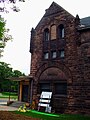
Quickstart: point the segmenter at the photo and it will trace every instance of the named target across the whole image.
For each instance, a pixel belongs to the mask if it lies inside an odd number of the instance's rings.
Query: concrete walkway
[[[18,108],[9,106],[7,106],[7,103],[8,99],[1,99],[0,97],[0,111],[13,111],[18,110]]]
[[[19,109],[17,108],[8,106],[2,105],[0,105],[0,111],[14,111]]]

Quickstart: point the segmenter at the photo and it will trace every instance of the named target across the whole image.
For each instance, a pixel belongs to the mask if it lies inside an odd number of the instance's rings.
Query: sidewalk
[[[7,103],[8,99],[1,99],[0,97],[0,111],[13,111],[19,109],[15,107],[13,107],[7,106]]]
[[[19,109],[17,108],[4,105],[0,105],[0,111],[14,111]]]

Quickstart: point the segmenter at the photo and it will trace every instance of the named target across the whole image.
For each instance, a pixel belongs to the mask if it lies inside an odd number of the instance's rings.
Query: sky
[[[29,53],[30,43],[30,32],[32,27],[34,27],[35,28],[38,23],[43,16],[45,12],[46,9],[49,8],[49,7],[53,1],[53,0],[27,0],[25,1],[27,2],[23,3],[16,4],[20,7],[21,11],[16,13],[11,11],[7,14],[5,13],[0,14],[4,17],[7,22],[6,23],[6,27],[10,29],[10,33],[8,34],[11,34],[13,38],[13,40],[8,42],[4,50],[3,56],[4,57],[0,58],[0,61],[3,61],[7,63],[11,64],[11,66],[14,70],[18,70],[26,74],[27,75],[31,74],[30,73],[30,72],[31,54]],[[70,13],[74,16],[76,16],[78,14],[80,18],[84,18],[85,17],[90,16],[90,0],[54,0],[54,3],[55,2],[61,6]]]

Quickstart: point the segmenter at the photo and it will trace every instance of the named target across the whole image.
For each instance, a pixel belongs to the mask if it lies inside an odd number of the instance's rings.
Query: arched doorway
[[[50,68],[46,68],[41,74],[38,80],[38,94],[39,94],[43,91],[49,91],[47,92],[51,91],[53,96],[52,97],[51,104],[53,111],[61,113],[65,113],[64,112],[67,106],[67,82],[68,78],[63,71],[56,67],[48,67]]]

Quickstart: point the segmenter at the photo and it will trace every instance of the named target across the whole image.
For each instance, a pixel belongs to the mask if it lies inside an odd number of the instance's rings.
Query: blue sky
[[[18,6],[20,6],[21,11],[18,13],[13,13],[12,11],[9,13],[8,14],[4,13],[2,14],[5,18],[7,21],[7,28],[11,29],[10,30],[10,33],[13,37],[13,41],[10,41],[8,42],[3,54],[4,56],[0,60],[8,63],[12,65],[11,66],[14,70],[16,69],[21,71],[28,75],[30,72],[30,62],[31,56],[29,52],[30,38],[30,34],[31,28],[36,26],[42,17],[45,12],[45,8],[46,9],[50,6],[53,1],[53,0],[27,0],[27,2],[25,3],[19,3]],[[54,0],[55,2],[61,6],[65,9],[70,13],[75,16],[76,16],[77,13],[80,17],[81,18],[85,17],[90,16],[90,0]]]

